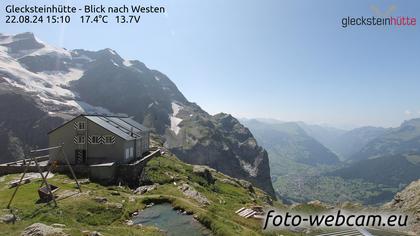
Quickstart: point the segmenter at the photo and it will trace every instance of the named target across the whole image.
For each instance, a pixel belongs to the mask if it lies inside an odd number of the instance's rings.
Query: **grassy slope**
[[[145,171],[149,181],[161,184],[157,190],[150,193],[149,198],[156,198],[160,196],[161,199],[168,200],[176,207],[192,212],[198,216],[199,221],[205,225],[218,235],[260,235],[261,222],[254,219],[246,219],[235,214],[234,212],[243,206],[256,204],[261,205],[265,205],[266,194],[256,188],[256,194],[251,194],[244,188],[217,181],[213,184],[207,184],[204,179],[194,174],[192,166],[175,160],[172,158],[161,158],[150,161]],[[195,201],[187,200],[177,187],[181,183],[188,183],[205,196],[213,203],[205,207],[198,205]],[[217,172],[211,172],[217,180],[229,178],[227,176]],[[275,206],[280,207],[284,207],[280,204],[275,202]],[[176,187],[173,182],[177,183]]]
[[[201,223],[208,227],[216,235],[263,235],[261,231],[261,222],[255,219],[247,219],[237,216],[234,212],[241,207],[256,204],[265,206],[266,194],[257,188],[253,194],[239,185],[233,185],[219,181],[230,177],[212,170],[212,174],[216,179],[215,184],[208,184],[205,179],[193,173],[193,167],[180,161],[173,157],[160,157],[154,159],[147,164],[144,182],[160,183],[157,189],[142,195],[133,195],[131,189],[114,186],[105,187],[94,183],[83,185],[83,193],[78,195],[59,200],[56,209],[51,205],[37,204],[38,196],[36,191],[41,182],[40,178],[28,184],[22,185],[16,197],[12,207],[20,219],[15,225],[0,223],[0,235],[20,235],[24,228],[34,223],[39,222],[49,225],[59,223],[66,225],[65,232],[71,235],[82,235],[83,230],[98,231],[104,235],[162,235],[158,228],[142,226],[126,226],[125,221],[130,218],[131,213],[144,208],[149,202],[170,202],[175,208],[185,210],[195,215]],[[178,190],[178,186],[183,183],[187,183],[209,199],[212,203],[208,206],[203,206],[194,200],[187,198]],[[0,178],[0,208],[5,208],[14,189],[8,189],[7,184],[10,180],[18,178],[20,175],[11,175]],[[275,201],[273,206],[279,209],[308,213],[322,212],[327,209],[321,206],[303,204],[287,207]],[[57,175],[49,179],[50,183],[59,186],[61,192],[65,190],[76,191],[75,185],[66,175]],[[303,234],[286,231],[276,231],[272,235],[279,235],[290,236]],[[107,204],[95,202],[95,197],[105,197],[109,200]],[[121,203],[123,208],[118,208],[114,203]],[[314,235],[322,231],[315,231],[310,235]],[[116,191],[120,195],[113,195]]]
[[[73,235],[81,235],[83,230],[96,230],[108,235],[115,235],[119,234],[132,235],[158,235],[158,230],[151,228],[146,228],[138,229],[126,226],[122,221],[128,217],[130,211],[135,209],[144,207],[144,204],[139,201],[128,204],[128,197],[132,192],[128,189],[118,189],[121,195],[117,196],[110,195],[114,188],[108,188],[92,183],[84,185],[82,189],[84,193],[76,196],[63,199],[58,202],[58,207],[54,208],[53,205],[36,204],[38,198],[37,189],[41,183],[40,178],[28,184],[21,186],[13,202],[12,207],[21,220],[14,225],[0,223],[1,230],[0,235],[20,235],[20,232],[25,228],[33,223],[39,222],[47,224],[58,223],[64,224],[67,226],[65,231]],[[0,185],[0,204],[1,208],[5,208],[14,189],[8,189],[7,184],[8,181],[19,177],[19,175],[8,175]],[[74,183],[70,182],[68,176],[57,175],[49,180],[51,184],[59,186],[61,190],[71,190],[75,192]],[[98,203],[93,199],[97,196],[106,197],[108,202],[119,203],[125,202],[122,209],[109,205]]]
[[[192,166],[179,161],[173,157],[159,157],[149,162],[146,168],[146,182],[161,183],[157,189],[144,195],[133,195],[130,189],[113,186],[107,187],[92,183],[82,186],[83,194],[60,200],[56,209],[52,205],[36,204],[38,197],[36,190],[42,181],[35,180],[28,184],[21,186],[13,204],[13,208],[21,220],[13,225],[0,223],[0,235],[20,235],[23,229],[35,222],[40,222],[49,225],[53,223],[66,224],[65,232],[74,235],[81,235],[83,230],[98,231],[105,235],[160,235],[159,231],[152,227],[137,227],[125,225],[124,221],[130,218],[130,214],[138,209],[144,208],[147,203],[160,201],[171,202],[174,207],[184,209],[196,215],[201,222],[213,231],[217,235],[261,235],[261,222],[254,219],[246,219],[233,214],[236,210],[243,206],[255,204],[264,205],[266,194],[257,189],[254,195],[243,187],[217,181],[213,184],[207,184],[203,178],[194,174]],[[213,203],[208,206],[202,206],[194,200],[186,198],[177,188],[182,183],[187,183],[206,196]],[[4,176],[0,184],[0,208],[5,208],[12,193],[13,189],[8,189],[7,184],[10,180],[18,178],[19,175]],[[55,175],[49,182],[60,187],[60,191],[67,190],[76,191],[74,184],[67,176]],[[97,203],[94,198],[99,196],[107,198],[110,204]],[[222,174],[213,172],[213,176],[217,179],[229,178]],[[123,207],[120,209],[111,203],[122,203]],[[275,206],[283,207],[280,203],[274,202]],[[117,190],[121,195],[111,195]],[[294,235],[288,233],[282,235]]]

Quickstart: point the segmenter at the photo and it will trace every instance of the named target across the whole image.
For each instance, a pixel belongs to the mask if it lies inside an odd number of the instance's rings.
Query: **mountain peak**
[[[35,35],[31,32],[26,32],[18,34],[17,34],[12,37],[15,39],[31,39],[37,41]]]
[[[401,127],[408,126],[416,126],[420,127],[420,118],[415,118],[413,119],[404,121],[401,125]]]
[[[104,49],[110,52],[110,53],[115,55],[118,53],[116,51],[110,48],[109,48]]]
[[[0,38],[0,44],[7,49],[0,52],[8,60],[0,61],[0,72],[4,72],[6,81],[11,85],[24,90],[34,101],[33,106],[38,107],[47,114],[56,116],[73,115],[80,113],[104,113],[125,114],[154,130],[157,135],[167,142],[163,144],[171,151],[177,154],[180,159],[193,164],[205,164],[233,177],[245,179],[260,187],[272,196],[275,196],[270,177],[270,171],[267,153],[257,145],[251,133],[234,118],[230,115],[222,113],[215,117],[211,116],[197,105],[190,103],[166,75],[156,70],[151,70],[139,61],[125,60],[112,49],[106,48],[99,51],[71,50],[62,49],[38,42],[32,33],[24,33],[19,35]],[[43,130],[38,133],[34,133],[32,137],[38,137],[43,135],[42,144],[47,144]],[[10,139],[0,137],[0,141],[5,139],[7,143],[0,142],[1,147],[8,147]],[[174,102],[181,107],[175,113]],[[7,102],[0,100],[0,105],[9,106]],[[174,127],[179,128],[179,134],[174,132]],[[21,143],[34,143],[36,139]]]
[[[224,119],[231,120],[235,119],[231,114],[220,112],[222,113],[215,114],[214,117],[218,119]]]
[[[33,33],[27,32],[23,33],[14,35],[2,35],[2,37],[0,41],[0,45],[7,47],[11,53],[17,53],[21,51],[32,50],[36,50],[45,47],[45,45],[36,38]]]
[[[374,158],[389,155],[403,154],[410,153],[420,153],[420,148],[418,144],[420,137],[420,118],[415,119],[407,120],[402,123],[400,127],[395,128],[385,129],[386,132],[374,139],[366,145],[357,153],[356,153],[351,157],[353,161],[356,161]]]

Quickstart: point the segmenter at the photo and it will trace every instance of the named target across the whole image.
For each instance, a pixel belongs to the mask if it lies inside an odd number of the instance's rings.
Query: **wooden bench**
[[[15,180],[10,182],[9,183],[9,188],[13,188],[17,186],[18,186],[20,180]],[[30,183],[31,179],[30,177],[25,177],[27,178],[23,178],[21,182],[21,184],[25,184]]]

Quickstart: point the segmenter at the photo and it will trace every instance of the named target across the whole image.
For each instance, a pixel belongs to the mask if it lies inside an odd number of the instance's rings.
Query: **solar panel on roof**
[[[133,120],[134,119],[123,117],[125,118],[118,118],[121,120],[129,124],[130,125],[135,127],[141,131],[146,131],[150,130],[141,124]]]
[[[112,125],[112,120],[111,122],[107,122],[107,119],[103,117],[97,116],[84,116],[88,119],[104,128],[117,135],[124,139],[129,140],[131,140],[140,136],[136,135],[137,137],[132,137],[128,132],[128,134],[119,128],[114,125]]]

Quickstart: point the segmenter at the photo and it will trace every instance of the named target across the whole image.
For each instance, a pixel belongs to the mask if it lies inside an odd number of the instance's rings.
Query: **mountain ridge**
[[[68,50],[51,46],[40,41],[31,33],[24,33],[15,35],[0,35],[0,82],[6,85],[7,93],[14,93],[18,90],[25,96],[30,97],[31,105],[43,112],[44,116],[63,121],[81,113],[110,114],[125,114],[151,128],[162,137],[167,148],[178,151],[179,158],[194,161],[201,160],[197,164],[210,164],[202,158],[191,160],[192,154],[197,154],[197,149],[201,155],[211,150],[219,154],[211,164],[216,169],[226,162],[235,165],[230,168],[221,170],[229,172],[224,174],[243,177],[273,196],[274,192],[271,182],[267,154],[256,142],[251,133],[247,130],[233,117],[229,118],[235,125],[231,127],[223,126],[224,117],[211,116],[197,105],[188,101],[169,78],[161,72],[147,68],[144,63],[136,60],[125,60],[112,49],[105,49],[97,51],[90,51],[78,49]],[[25,140],[18,138],[22,143],[28,143],[28,149],[36,139],[42,140],[38,145],[46,145],[46,130],[41,130],[34,135],[33,140]],[[4,145],[9,146],[11,139],[8,137],[3,139]],[[217,141],[206,138],[207,134],[215,135]],[[9,124],[3,127],[6,133],[12,129]],[[14,106],[14,104],[3,102],[2,106]],[[227,144],[228,149],[224,151],[223,143]],[[7,152],[9,160],[13,152]],[[186,123],[190,123],[190,128],[186,128]]]
[[[292,159],[298,162],[311,165],[324,164],[335,164],[339,163],[338,157],[316,140],[308,135],[305,130],[300,127],[298,123],[292,122],[287,122],[275,124],[268,124],[254,120],[247,121],[242,121],[247,125],[266,147],[275,150],[280,155],[286,158]],[[284,147],[289,145],[299,147],[306,149],[301,151],[295,150],[286,151]],[[267,135],[271,136],[271,139],[263,138]]]
[[[395,128],[388,129],[384,134],[372,140],[368,143],[358,152],[354,154],[351,158],[351,160],[356,161],[364,160],[378,157],[386,155],[411,154],[409,153],[420,153],[420,117],[415,119],[407,120],[402,123],[399,127]]]

